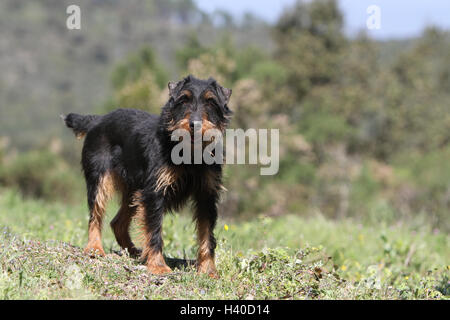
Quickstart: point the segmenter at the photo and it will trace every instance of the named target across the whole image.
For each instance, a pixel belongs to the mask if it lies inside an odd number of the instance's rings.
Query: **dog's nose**
[[[202,125],[201,122],[202,121],[195,120],[191,120],[189,123],[190,130],[193,132],[198,131],[200,130]]]

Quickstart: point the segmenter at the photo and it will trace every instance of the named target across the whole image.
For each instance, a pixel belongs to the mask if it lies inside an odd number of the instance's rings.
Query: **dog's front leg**
[[[144,226],[143,235],[144,241],[143,246],[142,257],[146,262],[148,270],[153,274],[161,274],[168,273],[172,271],[165,261],[162,252],[163,245],[162,234],[162,226],[164,210],[163,200],[159,199],[159,200],[155,197],[150,197],[153,199],[144,199],[143,204],[144,209],[143,216],[143,228]]]
[[[199,273],[205,273],[214,278],[218,278],[219,277],[217,272],[214,259],[216,244],[216,242],[213,231],[217,220],[217,205],[218,195],[214,192],[210,193],[204,193],[200,194],[195,197],[195,217],[196,223],[198,244],[197,269]]]

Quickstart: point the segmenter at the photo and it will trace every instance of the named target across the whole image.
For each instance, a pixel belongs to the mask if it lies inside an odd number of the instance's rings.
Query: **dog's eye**
[[[177,99],[176,104],[177,105],[182,105],[188,102],[188,97],[186,96],[181,96],[181,97]]]
[[[210,99],[207,99],[207,103],[212,106],[216,106],[217,104],[216,100],[212,98],[208,98]]]

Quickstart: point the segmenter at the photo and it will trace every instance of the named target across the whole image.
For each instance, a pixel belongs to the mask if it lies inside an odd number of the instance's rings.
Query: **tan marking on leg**
[[[140,250],[136,248],[134,244],[131,239],[129,230],[132,218],[136,212],[136,208],[133,208],[130,204],[131,199],[126,195],[124,195],[122,201],[121,207],[116,215],[110,224],[112,228],[118,243],[122,248],[127,250],[131,256],[140,256]]]
[[[161,252],[154,252],[150,246],[151,234],[147,227],[145,220],[145,208],[142,204],[142,193],[138,191],[133,195],[133,199],[132,206],[136,207],[136,211],[135,218],[140,230],[140,240],[142,241],[142,245],[143,249],[141,255],[141,260],[146,261],[147,269],[153,274],[161,274],[168,273],[172,271],[167,265]]]
[[[199,273],[204,273],[208,274],[212,278],[219,278],[215,265],[214,258],[210,252],[210,236],[211,230],[208,221],[203,220],[197,222],[197,233],[199,248],[198,247],[197,264],[197,269]]]
[[[150,235],[145,231],[147,230],[145,220],[145,209],[142,203],[142,195],[141,191],[138,191],[133,194],[131,203],[130,205],[135,211],[134,219],[137,225],[138,229],[138,238],[140,243],[142,243],[143,250],[141,252],[141,260],[145,260],[148,254],[146,250],[146,243],[148,243],[150,239]]]
[[[151,250],[148,250],[147,265],[148,270],[150,273],[158,275],[172,272],[172,269],[168,266],[167,265],[162,254],[162,252],[155,252]]]
[[[106,209],[106,204],[111,198],[116,188],[116,183],[113,175],[108,172],[100,178],[99,183],[97,187],[97,193],[94,206],[90,213],[90,217],[88,233],[88,243],[84,251],[87,254],[94,254],[96,253],[103,256],[105,255],[102,245],[101,238],[101,233],[103,220]]]

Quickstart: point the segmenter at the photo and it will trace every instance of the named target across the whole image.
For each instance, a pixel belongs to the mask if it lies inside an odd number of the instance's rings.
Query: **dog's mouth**
[[[182,127],[180,128],[176,128],[172,127],[171,130],[173,130],[172,132],[179,129],[186,130],[185,132],[188,133],[181,136],[177,136],[179,140],[177,141],[182,141],[187,140],[186,142],[191,144],[194,148],[195,145],[202,146],[204,146],[203,147],[216,140],[214,136],[209,138],[211,140],[208,140],[209,135],[202,130],[201,128],[197,131],[191,129],[187,130],[187,129]]]
[[[201,131],[200,133],[197,133],[191,132],[190,136],[191,140],[191,144],[195,144],[197,143],[202,144],[203,140]]]
[[[196,127],[190,127],[188,130],[188,132],[190,136],[191,143],[200,142],[201,142],[203,138],[203,134],[202,127],[200,126]]]

